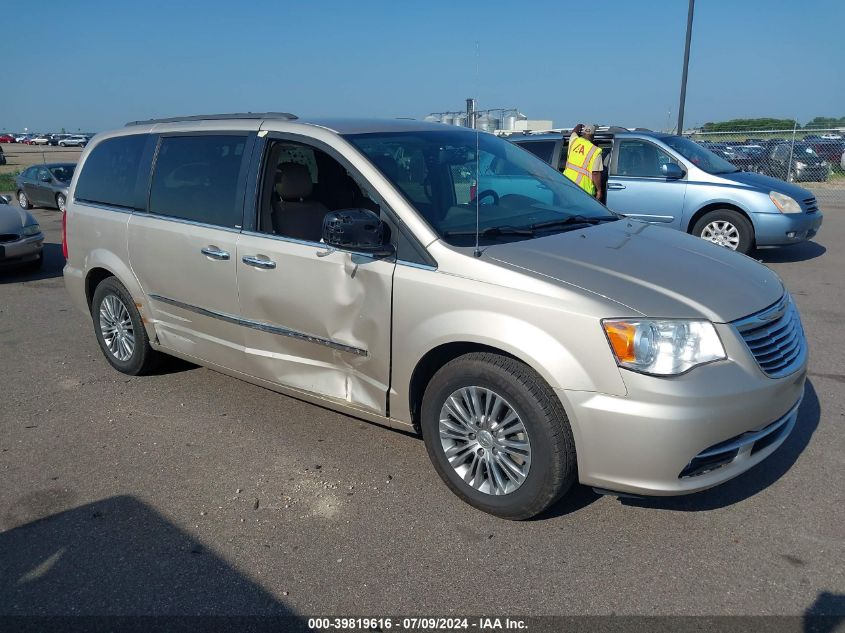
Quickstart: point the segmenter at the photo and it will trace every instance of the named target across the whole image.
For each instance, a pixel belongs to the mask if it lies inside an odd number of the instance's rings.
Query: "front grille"
[[[761,368],[769,377],[778,378],[788,375],[798,369],[806,360],[807,346],[799,315],[790,296],[787,292],[777,303],[760,312],[735,322],[734,325],[745,342]]]
[[[818,211],[818,206],[817,201],[815,197],[811,197],[802,201],[803,206],[806,213],[814,213]]]
[[[678,475],[681,479],[699,476],[718,469],[741,459],[745,459],[786,438],[796,424],[798,409],[800,404],[800,400],[785,415],[759,430],[746,432],[714,445],[702,451],[692,459],[689,463]]]
[[[0,243],[7,243],[16,241],[21,237],[16,234],[0,234]]]

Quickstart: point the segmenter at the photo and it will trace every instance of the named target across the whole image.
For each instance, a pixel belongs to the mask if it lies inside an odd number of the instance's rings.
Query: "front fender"
[[[515,357],[534,369],[551,387],[582,391],[595,391],[624,396],[626,389],[598,319],[579,312],[567,310],[567,305],[559,300],[523,291],[502,289],[498,292],[488,284],[457,277],[412,269],[397,270],[394,285],[394,300],[391,393],[391,417],[410,422],[409,394],[414,370],[427,353],[448,343],[470,343],[497,349]]]

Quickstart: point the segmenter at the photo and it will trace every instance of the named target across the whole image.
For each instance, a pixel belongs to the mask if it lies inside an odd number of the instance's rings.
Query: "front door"
[[[660,223],[679,228],[683,212],[687,183],[685,178],[676,180],[668,179],[661,172],[662,164],[673,163],[678,164],[676,160],[659,147],[645,140],[635,139],[623,139],[618,142],[617,156],[612,160],[607,185],[607,205],[612,211],[648,222]]]
[[[260,379],[343,402],[381,415],[385,414],[390,372],[391,308],[394,260],[332,250],[320,243],[322,218],[331,209],[354,206],[379,210],[340,164],[325,151],[302,143],[279,140],[268,142],[253,230],[242,232],[237,251],[237,272],[241,314],[247,324],[244,330],[250,373]]]
[[[136,213],[131,216],[128,231],[129,255],[132,269],[149,300],[157,336],[164,347],[200,360],[236,370],[244,370],[243,329],[237,324],[239,311],[236,271],[237,242],[243,215],[243,188],[248,140],[247,135],[204,134],[188,136],[163,136],[160,141],[152,179],[148,213]]]
[[[49,188],[52,178],[48,168],[39,166],[36,171],[34,178],[29,182],[25,188],[28,198],[32,204],[38,206],[55,204]]]

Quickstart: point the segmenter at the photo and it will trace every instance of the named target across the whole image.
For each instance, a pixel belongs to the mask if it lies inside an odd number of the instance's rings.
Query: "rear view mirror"
[[[661,171],[664,177],[670,180],[676,180],[680,179],[684,177],[684,172],[681,167],[674,163],[662,164]]]
[[[358,208],[334,210],[324,216],[322,232],[322,238],[325,244],[338,249],[372,254],[385,257],[393,254],[393,249],[388,239],[388,230],[386,226],[376,213],[368,209]]]

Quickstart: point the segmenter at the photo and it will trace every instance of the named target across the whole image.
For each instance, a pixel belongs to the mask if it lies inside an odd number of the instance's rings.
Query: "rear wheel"
[[[692,233],[697,236],[713,243],[747,255],[753,247],[754,241],[754,234],[752,225],[743,215],[736,211],[729,209],[719,209],[706,214],[699,219],[693,228]]]
[[[60,193],[56,197],[56,203],[59,210],[64,213],[66,209],[66,200],[65,195]]]
[[[28,198],[25,192],[21,190],[17,191],[17,196],[20,207],[26,210],[32,209],[33,207]]]
[[[138,311],[129,293],[117,279],[110,277],[101,282],[96,288],[91,305],[91,312],[97,339],[108,362],[117,370],[130,375],[138,375],[146,373],[155,367],[158,363],[160,355],[149,346],[149,340]]]
[[[491,353],[471,353],[449,362],[436,373],[426,389],[421,410],[421,427],[428,453],[437,472],[451,490],[470,505],[497,516],[509,519],[527,519],[545,510],[568,490],[576,480],[576,462],[574,441],[569,423],[559,399],[538,374],[522,363],[512,358]]]

